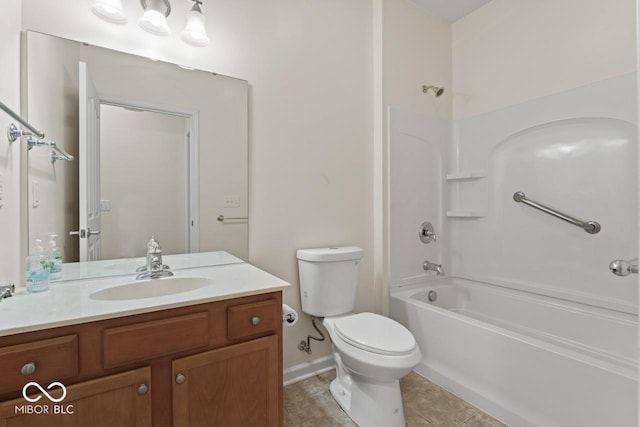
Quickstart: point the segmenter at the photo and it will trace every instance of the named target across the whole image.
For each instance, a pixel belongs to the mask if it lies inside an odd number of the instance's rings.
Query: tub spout
[[[423,268],[426,272],[427,271],[431,270],[436,272],[437,274],[438,275],[443,276],[445,275],[444,270],[441,264],[437,264],[429,262],[430,261],[425,261],[423,264]]]

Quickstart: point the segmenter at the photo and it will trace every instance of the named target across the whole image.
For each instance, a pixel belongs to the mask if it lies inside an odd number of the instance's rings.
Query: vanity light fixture
[[[209,43],[209,39],[206,33],[205,26],[206,20],[199,5],[203,4],[201,0],[191,0],[194,1],[194,5],[191,10],[187,14],[187,23],[181,35],[183,40],[189,44],[198,47],[206,47]]]
[[[170,30],[166,18],[171,14],[171,6],[168,0],[139,0],[144,10],[142,17],[137,22],[140,27],[151,34],[159,36],[170,36]]]
[[[112,23],[117,24],[126,24],[128,21],[126,17],[123,12],[123,8],[121,0],[96,0],[91,7],[91,10],[100,18]]]
[[[140,27],[151,34],[158,36],[166,37],[171,34],[167,19],[171,12],[171,5],[169,0],[139,0],[144,12],[137,22]],[[210,41],[206,33],[205,24],[206,20],[201,8],[203,0],[190,0],[195,3],[192,8],[187,13],[187,20],[186,25],[181,34],[181,38],[187,43],[196,47],[204,47],[209,45]],[[99,17],[109,22],[117,24],[127,24],[127,19],[123,12],[122,0],[95,0],[90,9]]]

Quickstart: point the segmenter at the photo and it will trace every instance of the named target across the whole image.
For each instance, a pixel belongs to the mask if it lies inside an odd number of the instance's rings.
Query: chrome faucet
[[[15,292],[15,285],[13,284],[9,284],[7,285],[0,285],[0,303],[3,299],[11,297]]]
[[[444,276],[445,274],[442,265],[429,262],[430,261],[425,261],[423,264],[423,268],[426,272],[427,271],[431,270],[436,272],[438,274],[436,275]]]
[[[147,245],[148,250],[147,251],[146,265],[144,271],[135,277],[139,280],[149,278],[153,279],[157,278],[173,276],[173,273],[169,270],[169,266],[163,264],[162,257],[162,249],[159,243],[156,241],[153,235]]]

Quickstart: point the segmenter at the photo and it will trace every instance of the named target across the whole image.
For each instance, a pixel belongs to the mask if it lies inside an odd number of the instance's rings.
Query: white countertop
[[[195,268],[174,271],[174,277],[201,277],[211,279],[213,284],[185,292],[164,296],[114,301],[102,301],[91,299],[90,295],[97,291],[134,282],[142,286],[152,286],[156,280],[136,280],[134,275],[106,278],[53,282],[50,290],[42,293],[28,294],[24,288],[19,289],[14,296],[0,301],[0,336],[9,335],[138,314],[246,296],[278,291],[288,287],[288,283],[245,262],[233,264]]]

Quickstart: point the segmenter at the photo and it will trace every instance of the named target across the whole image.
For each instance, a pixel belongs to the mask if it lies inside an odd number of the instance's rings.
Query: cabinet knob
[[[251,319],[251,321],[254,326],[258,325],[261,321],[260,317],[256,316],[253,316]]]
[[[181,384],[185,382],[186,378],[183,374],[179,373],[176,377],[175,381],[176,381],[177,384]]]
[[[24,375],[30,375],[36,372],[36,365],[34,362],[30,362],[26,364],[21,368],[21,373]]]
[[[140,384],[137,390],[137,393],[140,395],[145,395],[148,391],[148,386],[145,384]]]

